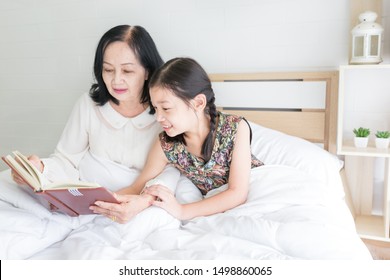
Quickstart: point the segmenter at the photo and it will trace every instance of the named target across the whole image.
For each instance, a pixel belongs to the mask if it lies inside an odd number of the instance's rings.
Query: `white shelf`
[[[372,157],[390,157],[390,149],[380,149],[376,148],[374,143],[369,143],[367,147],[365,148],[356,148],[354,145],[352,140],[346,140],[348,141],[343,141],[343,143],[341,147],[338,152],[339,155],[363,156]]]
[[[357,232],[363,238],[390,242],[390,149],[379,149],[375,147],[374,140],[376,131],[390,130],[390,85],[389,81],[390,73],[390,65],[347,65],[340,66],[339,79],[338,126],[337,141],[337,154],[346,156],[345,165],[348,184],[355,210],[355,221]],[[385,158],[384,177],[383,216],[376,216],[371,214],[374,183],[374,163],[376,158]],[[364,127],[371,129],[369,145],[365,148],[356,148],[353,143],[353,128]]]

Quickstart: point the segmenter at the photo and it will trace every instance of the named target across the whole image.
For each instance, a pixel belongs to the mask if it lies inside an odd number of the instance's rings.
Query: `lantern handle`
[[[359,18],[360,22],[375,22],[375,21],[377,18],[377,14],[374,12],[371,11],[367,11],[362,13],[359,15]]]

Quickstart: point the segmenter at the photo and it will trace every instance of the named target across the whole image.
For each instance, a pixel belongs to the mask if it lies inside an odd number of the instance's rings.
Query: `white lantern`
[[[351,32],[352,34],[352,51],[351,64],[376,64],[382,62],[381,53],[381,38],[383,31],[382,26],[375,22],[377,15],[375,12],[368,11],[359,15],[360,24],[354,27]]]

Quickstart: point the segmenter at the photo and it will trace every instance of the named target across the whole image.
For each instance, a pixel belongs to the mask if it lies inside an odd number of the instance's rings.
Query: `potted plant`
[[[374,135],[376,136],[375,143],[377,148],[383,149],[387,149],[389,145],[390,132],[388,131],[376,131],[378,132]]]
[[[370,134],[370,130],[367,128],[359,127],[357,130],[356,127],[353,131],[355,135],[354,142],[355,146],[361,148],[367,147],[368,143],[368,137]]]

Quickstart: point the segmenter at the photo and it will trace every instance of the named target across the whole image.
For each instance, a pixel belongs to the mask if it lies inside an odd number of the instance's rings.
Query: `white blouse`
[[[145,164],[148,152],[161,129],[154,115],[149,115],[149,108],[135,118],[128,118],[115,111],[108,101],[104,106],[97,106],[86,92],[79,99],[75,105],[56,148],[54,153],[48,159],[43,159],[45,176],[51,181],[66,180],[80,180],[97,182],[113,190],[130,185],[138,174]],[[173,176],[179,177],[178,171],[171,170]]]

